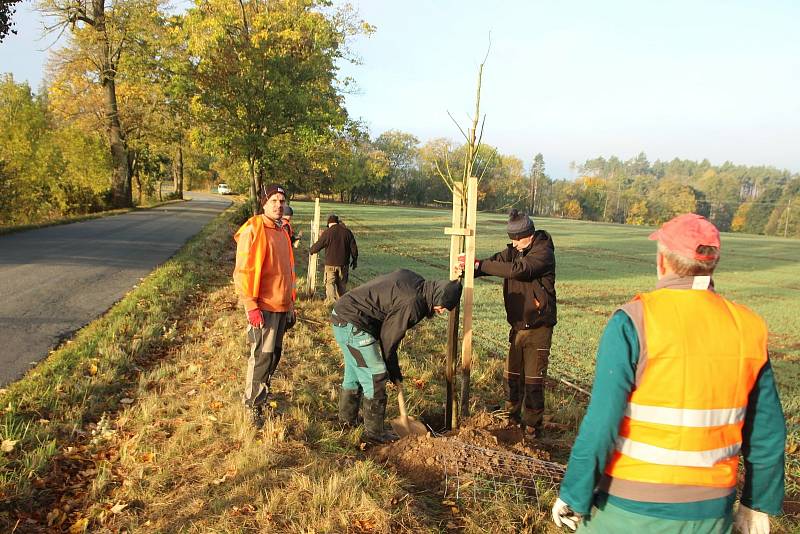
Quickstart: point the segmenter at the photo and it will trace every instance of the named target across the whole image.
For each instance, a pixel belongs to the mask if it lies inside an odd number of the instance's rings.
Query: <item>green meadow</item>
[[[647,239],[653,228],[536,217],[535,226],[551,233],[556,247],[559,323],[555,331],[552,370],[587,379],[591,377],[595,349],[606,320],[615,309],[640,292],[651,290],[655,284],[655,244]],[[765,318],[770,328],[770,351],[779,375],[791,375],[794,361],[800,360],[800,241],[781,238],[725,233],[723,237],[723,256],[714,279],[717,290],[732,300],[749,306]],[[409,268],[426,277],[447,278],[449,239],[442,230],[450,224],[450,210],[415,209],[322,203],[321,210],[323,222],[326,214],[336,212],[356,235],[361,255],[358,268],[352,275],[359,282],[397,268]],[[479,336],[478,360],[484,351],[503,351],[507,330],[502,302],[501,281],[496,278],[482,278],[475,283],[475,329]],[[509,241],[505,233],[505,214],[479,213],[476,257],[486,257],[504,248]],[[296,229],[308,233],[314,204],[304,202],[294,202]],[[790,380],[782,383],[784,400],[792,398]],[[298,270],[301,277],[308,264],[298,258]]]
[[[558,324],[555,329],[549,371],[552,378],[564,378],[588,387],[592,380],[596,347],[606,322],[614,310],[638,293],[653,289],[655,284],[655,243],[647,239],[653,228],[536,217],[535,226],[551,233],[556,249],[558,309]],[[800,250],[799,240],[731,233],[722,235],[722,258],[714,279],[717,290],[728,298],[751,307],[766,320],[770,331],[769,347],[790,432],[789,451],[794,452],[800,442]],[[321,203],[321,215],[336,212],[356,235],[360,253],[359,268],[353,273],[356,284],[397,268],[409,268],[428,278],[447,278],[449,239],[442,230],[450,224],[450,210],[418,209]],[[481,278],[476,281],[474,316],[476,343],[476,374],[503,357],[507,348],[508,330],[502,300],[502,281],[496,278]],[[503,249],[509,241],[505,232],[506,215],[495,213],[478,213],[477,240],[477,258],[483,258]],[[309,231],[314,204],[306,202],[294,202],[296,230]],[[796,454],[787,454],[791,476],[787,485],[795,494],[800,490],[800,461]],[[298,260],[298,272],[308,265]]]
[[[461,533],[557,533],[548,512],[556,493],[544,486],[537,499],[516,491],[488,491],[480,500],[443,494],[443,469],[432,456],[423,458],[438,482],[422,483],[400,464],[360,446],[360,428],[342,428],[336,417],[342,358],[327,322],[331,307],[322,303],[321,271],[313,300],[302,294],[297,304],[299,322],[284,339],[284,354],[272,385],[273,396],[264,430],[256,433],[240,400],[246,358],[245,315],[237,302],[231,280],[235,251],[232,235],[245,217],[241,204],[227,211],[117,304],[21,380],[0,391],[3,409],[0,425],[5,450],[0,458],[0,531],[132,532]],[[655,285],[655,244],[646,239],[651,229],[537,217],[536,226],[550,232],[556,245],[559,318],[551,354],[550,375],[588,389],[592,384],[596,345],[612,310]],[[716,286],[722,293],[757,310],[769,322],[771,354],[790,431],[787,447],[787,514],[772,521],[773,533],[798,532],[800,413],[798,364],[800,356],[800,241],[726,234]],[[322,203],[322,216],[335,211],[356,234],[361,255],[350,287],[397,268],[410,268],[428,278],[447,278],[450,211]],[[484,419],[503,398],[502,374],[508,334],[499,279],[480,278],[475,285],[475,360],[471,377],[471,411]],[[435,426],[443,416],[446,317],[423,321],[406,336],[400,350],[409,413]],[[546,439],[536,451],[552,461],[565,464],[586,406],[586,396],[556,380],[546,390]],[[478,219],[478,257],[486,257],[506,246],[505,214],[480,213]],[[295,255],[300,284],[305,283],[312,202],[294,202],[294,227],[305,236]],[[387,419],[398,415],[392,386]],[[437,452],[452,442],[430,437]],[[476,428],[465,423],[466,436]]]

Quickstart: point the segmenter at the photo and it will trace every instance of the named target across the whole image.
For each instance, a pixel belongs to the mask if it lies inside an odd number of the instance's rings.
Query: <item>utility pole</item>
[[[536,193],[536,171],[535,166],[531,169],[530,186],[530,192],[531,202],[529,208],[531,214],[533,215],[535,207]]]
[[[784,231],[784,238],[788,237],[788,229],[791,212],[792,199],[790,198],[787,205],[786,212],[786,219]]]

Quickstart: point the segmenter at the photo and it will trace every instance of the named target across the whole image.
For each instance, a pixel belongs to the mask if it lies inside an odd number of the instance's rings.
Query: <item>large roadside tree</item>
[[[83,79],[101,87],[102,99],[98,104],[101,110],[109,144],[112,164],[111,189],[111,202],[114,207],[124,207],[132,205],[130,164],[127,142],[122,124],[120,108],[118,101],[117,81],[123,56],[131,46],[135,45],[142,15],[156,11],[162,0],[39,0],[39,9],[53,21],[48,28],[54,31],[68,31],[71,38],[67,47],[70,60],[82,63],[85,67]]]
[[[293,171],[283,164],[289,161],[304,161],[313,156],[313,148],[335,137],[346,125],[346,114],[336,80],[337,61],[347,58],[347,38],[360,32],[370,32],[371,28],[355,20],[347,6],[334,11],[330,2],[322,0],[203,0],[188,12],[186,24],[190,55],[193,61],[196,92],[192,106],[204,129],[203,138],[223,155],[231,155],[247,163],[250,197],[257,212],[257,191],[266,179],[282,181],[286,178],[279,173]],[[293,152],[298,158],[289,157]]]
[[[16,8],[15,4],[19,3],[22,0],[0,0],[0,43],[9,33],[16,34],[16,32],[13,28],[14,24],[12,20]]]

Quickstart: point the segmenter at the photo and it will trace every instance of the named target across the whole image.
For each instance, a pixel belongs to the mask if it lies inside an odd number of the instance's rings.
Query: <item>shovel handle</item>
[[[407,420],[407,414],[404,395],[402,384],[403,383],[399,381],[395,381],[395,385],[398,389],[398,402],[400,414],[401,417],[404,421]]]

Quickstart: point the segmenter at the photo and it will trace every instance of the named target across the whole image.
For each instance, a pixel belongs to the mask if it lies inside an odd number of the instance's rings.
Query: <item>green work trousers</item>
[[[592,507],[591,515],[580,523],[577,534],[643,533],[652,534],[728,534],[732,533],[733,518],[731,513],[721,518],[713,518],[698,520],[672,520],[643,515],[630,512],[606,502],[601,508]]]
[[[379,343],[372,335],[349,323],[343,322],[338,323],[334,322],[332,331],[344,357],[344,376],[342,384],[342,388],[346,390],[362,390],[366,399],[378,399],[386,397],[386,383],[388,379],[388,375],[385,363],[381,355]]]

